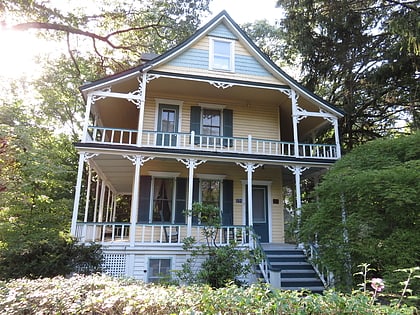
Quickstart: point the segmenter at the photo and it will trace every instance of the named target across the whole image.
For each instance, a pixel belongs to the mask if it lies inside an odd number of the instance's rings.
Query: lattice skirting
[[[114,276],[125,276],[126,272],[126,264],[127,256],[124,254],[104,254],[104,258],[103,269],[105,273]]]

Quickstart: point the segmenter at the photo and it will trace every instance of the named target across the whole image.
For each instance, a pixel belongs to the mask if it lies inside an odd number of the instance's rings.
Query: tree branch
[[[111,48],[116,49],[126,49],[130,50],[133,48],[130,46],[116,45],[111,41],[111,37],[121,34],[134,31],[144,30],[150,28],[155,29],[165,27],[165,25],[160,25],[158,21],[158,23],[139,27],[134,27],[116,31],[108,34],[104,36],[91,32],[82,30],[71,26],[54,23],[40,22],[29,22],[17,24],[12,26],[11,29],[21,31],[32,29],[54,30],[83,36],[92,38],[94,40],[98,40],[108,44]]]

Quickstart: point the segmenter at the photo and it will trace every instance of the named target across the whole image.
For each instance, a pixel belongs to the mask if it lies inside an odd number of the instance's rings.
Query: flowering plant
[[[377,292],[381,292],[385,287],[383,279],[379,278],[372,278],[371,282],[371,286],[375,291],[375,295],[376,293]]]

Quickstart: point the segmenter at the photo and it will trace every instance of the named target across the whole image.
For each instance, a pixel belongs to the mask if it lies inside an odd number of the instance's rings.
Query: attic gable
[[[255,55],[238,35],[237,31],[229,25],[228,21],[222,19],[215,25],[206,32],[198,39],[190,44],[183,52],[174,55],[165,62],[153,68],[153,70],[166,72],[195,75],[208,77],[227,78],[236,80],[285,85],[285,82],[279,81],[260,61],[255,58]],[[228,60],[229,67],[216,67],[213,65],[215,57],[223,61]],[[221,46],[217,52],[216,45]]]

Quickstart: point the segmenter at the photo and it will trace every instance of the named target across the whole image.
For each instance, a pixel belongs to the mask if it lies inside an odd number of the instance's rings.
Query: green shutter
[[[222,225],[233,225],[233,181],[231,180],[224,180],[223,183],[223,206],[222,221]]]
[[[196,135],[199,135],[200,134],[201,114],[201,107],[197,106],[193,106],[191,107],[190,118],[190,131],[194,131]],[[195,137],[194,142],[196,144],[200,143],[199,142],[199,137]]]
[[[224,109],[223,112],[223,136],[226,137],[233,137],[233,111],[229,109]],[[225,146],[231,146],[234,144],[230,141],[229,143],[228,140],[228,139],[224,139],[223,144]]]
[[[144,223],[149,223],[150,205],[151,181],[151,176],[141,176],[140,179],[139,206],[138,217],[138,221]]]
[[[185,178],[177,178],[176,181],[176,195],[175,210],[175,214],[174,223],[183,224],[185,223],[185,215],[184,211],[186,210],[186,197],[187,183],[187,179]]]

